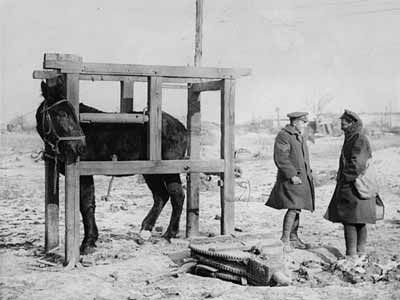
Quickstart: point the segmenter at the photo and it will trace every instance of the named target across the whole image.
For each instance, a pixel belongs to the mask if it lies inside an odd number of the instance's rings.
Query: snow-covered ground
[[[311,162],[317,183],[316,196],[316,209],[314,213],[305,212],[301,214],[301,238],[318,246],[314,251],[297,250],[285,256],[286,264],[292,274],[292,284],[287,287],[260,287],[242,286],[216,279],[184,274],[176,277],[166,276],[156,280],[160,274],[166,274],[177,267],[171,258],[187,251],[189,241],[184,238],[185,212],[182,216],[180,237],[169,244],[159,238],[167,226],[171,209],[168,204],[161,215],[151,241],[141,244],[137,243],[140,223],[152,205],[151,192],[138,176],[115,178],[109,202],[101,199],[107,192],[109,177],[95,176],[96,199],[97,203],[96,216],[100,234],[96,253],[83,258],[83,268],[68,271],[62,266],[63,238],[61,233],[61,248],[49,255],[44,254],[44,170],[43,161],[32,158],[32,153],[41,149],[42,143],[36,134],[16,133],[12,134],[6,133],[1,136],[0,169],[0,299],[203,299],[207,298],[226,299],[400,299],[400,136],[385,136],[371,141],[386,211],[385,220],[369,227],[368,251],[373,268],[367,270],[363,279],[354,284],[349,283],[342,273],[328,269],[340,254],[326,249],[335,249],[344,254],[344,243],[342,225],[328,222],[322,218],[334,188],[334,175],[337,167],[342,138],[329,137],[317,139],[315,144],[310,144]],[[236,148],[240,150],[237,157],[238,163],[243,171],[243,177],[237,179],[236,196],[236,236],[250,246],[254,244],[276,244],[279,240],[283,211],[272,210],[264,205],[274,183],[276,170],[271,157],[274,136],[266,134],[240,133],[236,136]],[[217,179],[213,178],[210,182],[203,182],[200,203],[200,227],[202,236],[218,236],[220,208]],[[204,157],[213,157],[218,151],[214,145],[218,144],[210,141],[203,146],[202,153]],[[60,209],[60,232],[63,233],[63,180],[61,180]],[[392,275],[383,277],[377,273],[390,270]]]

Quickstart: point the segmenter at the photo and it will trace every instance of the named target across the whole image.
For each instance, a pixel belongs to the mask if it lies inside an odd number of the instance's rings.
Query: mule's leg
[[[184,199],[185,198],[183,189],[179,174],[168,174],[163,176],[164,178],[168,193],[171,199],[172,211],[170,222],[168,227],[166,231],[163,236],[165,239],[169,240],[177,235],[179,231],[179,224],[182,211],[183,207]]]
[[[152,193],[154,201],[152,208],[142,222],[141,230],[145,230],[150,231],[152,230],[162,210],[169,198],[169,196],[165,186],[165,184],[161,175],[151,174],[153,175],[143,175],[146,182]]]
[[[93,176],[80,176],[80,211],[82,216],[84,227],[84,238],[81,244],[80,250],[81,254],[85,255],[93,252],[95,247],[96,247],[95,243],[98,238],[98,231],[95,220],[95,194],[94,187]]]

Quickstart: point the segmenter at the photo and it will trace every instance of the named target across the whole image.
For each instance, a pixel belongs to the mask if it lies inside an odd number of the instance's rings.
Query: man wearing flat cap
[[[303,136],[308,119],[307,120],[308,113],[304,112],[294,112],[287,115],[290,120],[290,124],[286,125],[278,134],[275,140],[274,149],[274,162],[278,169],[277,174],[276,181],[266,205],[276,209],[288,209],[283,220],[283,224],[281,240],[286,251],[290,251],[293,248],[305,249],[309,246],[298,238],[298,232],[300,217],[300,213],[302,209],[314,211],[315,207],[315,199],[313,179],[311,173],[307,143]]]
[[[341,118],[341,128],[344,132],[344,141],[339,161],[339,169],[337,173],[337,182],[335,190],[325,216],[329,221],[342,223],[344,226],[344,233],[346,249],[346,258],[352,260],[365,255],[367,239],[367,223],[375,224],[376,218],[376,199],[379,195],[367,197],[362,197],[355,187],[355,182],[358,176],[366,170],[368,161],[372,156],[371,147],[368,139],[362,131],[362,121],[357,114],[349,110],[345,110]]]

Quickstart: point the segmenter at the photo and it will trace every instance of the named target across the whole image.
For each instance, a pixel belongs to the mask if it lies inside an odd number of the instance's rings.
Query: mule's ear
[[[45,98],[47,98],[47,85],[44,80],[43,82],[42,80],[41,84],[41,88],[42,96]]]
[[[56,81],[57,85],[61,86],[64,85],[64,80],[63,76],[57,76],[57,77]]]

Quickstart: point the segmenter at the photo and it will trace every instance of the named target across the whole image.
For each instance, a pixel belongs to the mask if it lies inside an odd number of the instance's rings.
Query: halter
[[[45,101],[44,107],[41,112],[43,115],[42,121],[43,137],[44,142],[51,147],[51,149],[56,155],[60,155],[58,144],[62,141],[72,141],[76,140],[81,141],[85,141],[85,136],[71,136],[61,137],[57,132],[54,126],[53,121],[51,117],[49,112],[55,107],[62,103],[66,102],[67,104],[71,105],[67,99],[62,99],[51,105],[47,107]],[[56,139],[55,143],[51,142],[50,137],[52,134]],[[49,130],[45,131],[45,118],[48,122],[48,129]]]
[[[53,153],[48,153],[45,149],[42,156],[54,160],[54,174],[58,174],[57,169],[57,160],[58,162],[57,156],[60,155],[59,146],[60,141],[85,141],[85,136],[70,136],[62,137],[58,134],[56,130],[49,112],[55,107],[62,103],[66,102],[67,104],[72,105],[67,99],[62,99],[47,107],[46,99],[44,103],[44,107],[41,111],[42,119],[43,139],[46,145],[48,145]],[[57,190],[57,182],[58,176],[54,176],[53,194],[56,194]],[[45,118],[48,122],[48,131],[45,130]],[[55,137],[55,142],[53,143],[50,139],[51,136]]]

